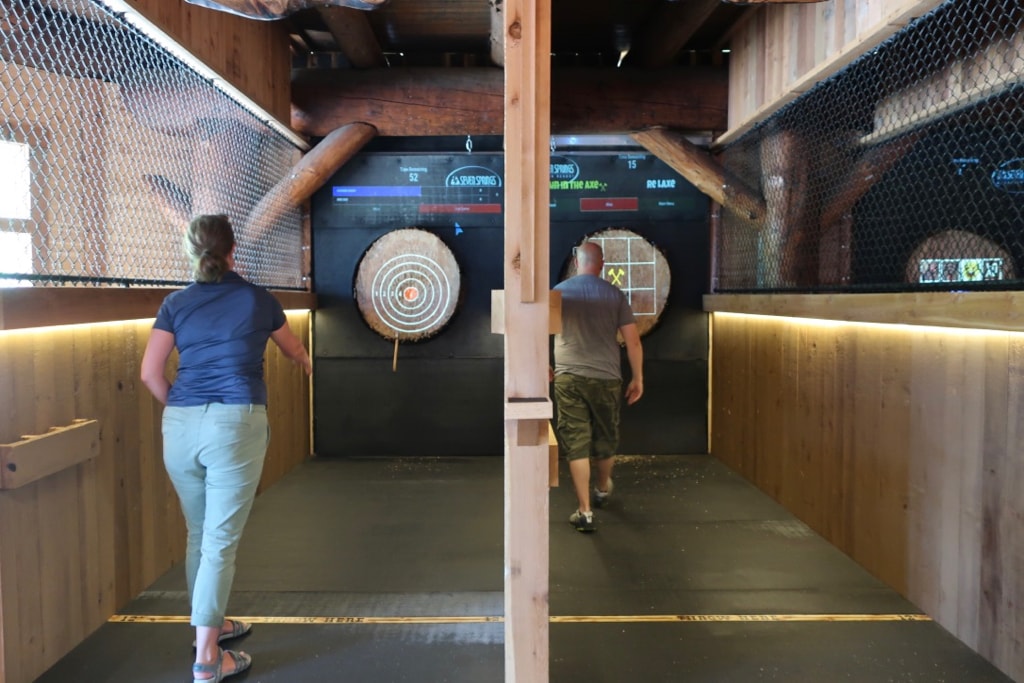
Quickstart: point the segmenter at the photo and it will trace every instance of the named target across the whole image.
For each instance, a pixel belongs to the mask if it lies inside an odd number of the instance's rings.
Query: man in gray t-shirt
[[[642,347],[636,323],[628,302],[621,290],[603,279],[603,251],[597,243],[586,242],[576,249],[577,275],[555,286],[562,296],[562,331],[554,339],[554,391],[557,410],[556,432],[560,446],[568,462],[579,505],[569,522],[579,531],[590,532],[595,530],[590,494],[590,458],[595,460],[597,474],[593,493],[595,506],[601,507],[611,493],[613,485],[611,475],[619,437],[619,417],[622,394],[619,334],[624,341],[632,374],[625,391],[628,405],[635,403],[643,394]]]

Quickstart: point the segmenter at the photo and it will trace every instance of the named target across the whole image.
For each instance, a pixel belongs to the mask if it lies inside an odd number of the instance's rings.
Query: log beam
[[[924,133],[918,132],[913,134],[905,135],[868,151],[856,163],[821,210],[819,223],[821,236],[818,248],[818,283],[824,285],[848,285],[852,276],[853,208],[884,176],[894,166],[911,150]]]
[[[809,233],[806,212],[809,180],[806,160],[801,158],[800,152],[804,142],[795,131],[781,130],[763,140],[761,152],[761,174],[767,209],[759,246],[759,286],[773,287],[796,284],[800,276],[802,263],[815,260],[817,253],[814,235]]]
[[[319,7],[330,6],[351,8],[359,10],[373,10],[385,4],[390,0],[184,0],[189,4],[259,20],[274,20],[283,18],[297,11]]]
[[[387,60],[367,18],[366,13],[349,7],[331,7],[318,10],[321,18],[347,60],[354,68],[361,69],[387,66]]]
[[[376,130],[368,124],[354,123],[332,132],[300,159],[292,171],[264,196],[251,212],[245,223],[251,239],[256,243],[261,243],[280,218],[289,211],[300,208],[334,173],[357,153],[376,135]]]
[[[678,2],[662,3],[655,14],[655,18],[648,26],[642,42],[643,47],[640,52],[640,61],[645,68],[662,68],[670,65],[678,52],[695,34],[720,4],[720,0],[693,0],[689,2]]]
[[[760,226],[767,212],[766,203],[759,193],[750,187],[715,160],[708,152],[693,144],[679,133],[658,128],[633,133],[632,137],[645,148],[678,172],[699,190],[740,218]]]
[[[913,134],[903,136],[881,146],[873,148],[865,153],[839,185],[838,190],[829,200],[822,210],[821,225],[825,227],[837,222],[844,216],[852,212],[854,205],[873,187],[879,182],[886,173],[910,151],[922,135],[921,131]]]
[[[504,71],[496,68],[395,68],[362,70],[300,71],[292,80],[292,128],[301,135],[321,137],[346,124],[359,121],[373,125],[382,136],[502,135],[504,120]],[[710,66],[655,70],[566,68],[552,71],[551,128],[554,133],[576,134],[629,132],[654,126],[693,131],[723,130],[727,124],[728,71]]]
[[[145,174],[144,180],[148,186],[155,202],[170,223],[182,225],[187,224],[191,218],[193,201],[191,193],[179,186],[171,180],[162,175],[156,174]]]

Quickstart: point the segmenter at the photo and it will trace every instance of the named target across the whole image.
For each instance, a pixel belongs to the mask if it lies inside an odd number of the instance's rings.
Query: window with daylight
[[[0,219],[28,220],[31,215],[31,192],[30,147],[21,143],[0,140]]]
[[[32,234],[18,229],[24,227],[23,222],[31,218],[32,205],[30,188],[31,182],[30,149],[28,145],[15,142],[0,140],[0,274],[27,274],[33,271],[32,246]],[[31,286],[30,281],[9,277],[0,277],[0,287]]]
[[[29,233],[0,231],[0,274],[26,274],[32,272],[32,237]],[[31,282],[26,280],[8,277],[0,277],[0,287],[18,287],[31,286]]]

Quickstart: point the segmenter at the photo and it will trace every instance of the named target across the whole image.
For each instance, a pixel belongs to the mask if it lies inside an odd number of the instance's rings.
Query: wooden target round
[[[584,237],[580,244],[588,241],[597,243],[602,247],[604,258],[603,278],[620,288],[626,295],[634,314],[640,335],[644,336],[657,325],[666,305],[671,283],[671,275],[667,260],[655,245],[633,231],[623,228],[607,228]],[[562,279],[576,275],[575,258],[570,254]]]
[[[905,280],[909,283],[931,284],[965,282],[991,282],[1015,279],[1012,256],[1005,249],[988,239],[972,232],[950,229],[932,236],[920,243],[911,255],[905,266]]]
[[[449,321],[455,310],[460,290],[460,274],[457,262],[448,247],[435,235],[422,229],[408,228],[393,231],[381,237],[370,246],[358,265],[354,290],[358,308],[369,326],[388,340],[413,341],[427,338],[439,332]]]

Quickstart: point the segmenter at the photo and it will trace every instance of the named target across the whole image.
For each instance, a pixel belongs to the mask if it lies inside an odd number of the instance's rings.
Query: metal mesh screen
[[[723,149],[720,158],[726,168],[765,202],[763,216],[751,221],[724,207],[716,247],[715,291],[911,291],[933,289],[1019,289],[1024,283],[1024,6],[1017,0],[951,0],[913,22],[877,48],[811,90]]]
[[[182,245],[183,228],[194,214],[222,212],[231,218],[236,230],[238,270],[247,278],[266,287],[304,290],[302,211],[264,199],[302,157],[301,142],[287,136],[204,75],[135,26],[129,16],[88,0],[5,0],[0,6],[0,286],[78,284],[95,286],[184,284],[192,280]],[[258,227],[270,215],[271,228]]]

